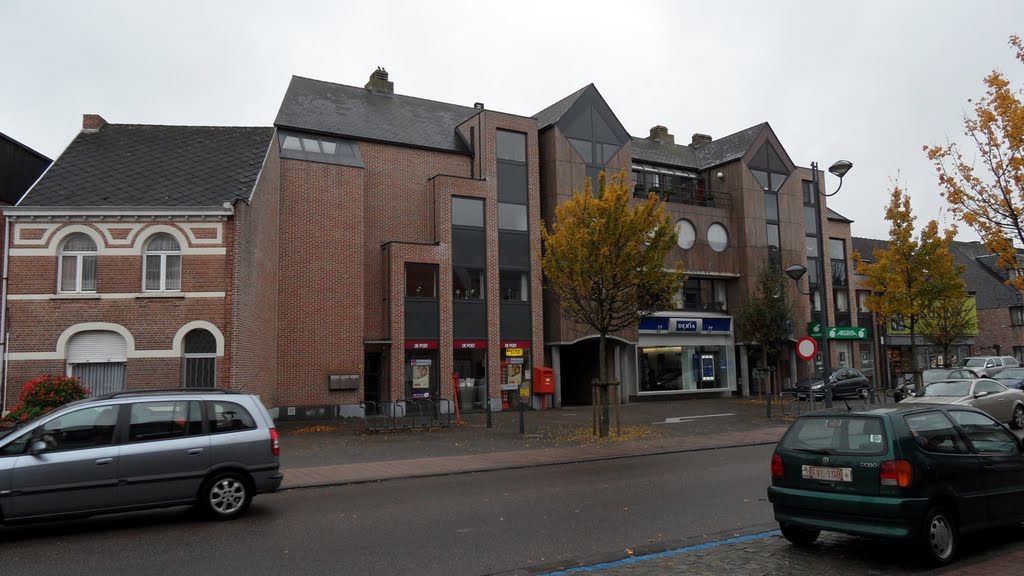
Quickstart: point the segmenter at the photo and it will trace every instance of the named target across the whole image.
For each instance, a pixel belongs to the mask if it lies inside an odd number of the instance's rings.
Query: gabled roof
[[[634,162],[649,162],[692,169],[700,169],[697,156],[693,148],[689,146],[666,144],[647,138],[632,137],[631,142],[631,149]]]
[[[1007,278],[1006,271],[995,266],[996,256],[988,252],[983,244],[976,242],[953,242],[950,247],[957,264],[964,265],[964,272],[962,276],[968,291],[975,293],[977,309],[1000,309],[1024,304],[1020,290],[1004,283]],[[853,237],[852,241],[854,249],[861,253],[868,262],[873,260],[872,254],[875,249],[886,249],[888,241]]]
[[[368,89],[293,76],[283,100],[275,122],[275,126],[301,131],[336,135],[354,139],[393,143],[438,150],[465,153],[470,151],[455,128],[481,111],[479,109],[401,95],[373,91]]]
[[[769,124],[765,122],[698,146],[659,143],[649,138],[633,137],[631,147],[634,161],[655,163],[693,169],[708,169],[743,157],[763,129]]]
[[[742,157],[749,149],[755,139],[768,125],[767,121],[735,133],[702,145],[696,148],[696,153],[702,169],[710,168]]]
[[[588,88],[594,87],[593,82],[539,112],[532,117],[538,121],[538,130],[542,130],[558,122],[562,117],[572,106]]]
[[[831,221],[835,221],[847,223],[853,223],[854,221],[849,219],[835,211],[830,208],[826,207],[827,215],[827,219]]]
[[[270,127],[214,127],[106,124],[99,131],[82,131],[37,183],[22,198],[17,206],[58,207],[221,207],[223,203],[250,196],[269,148],[274,129]]]

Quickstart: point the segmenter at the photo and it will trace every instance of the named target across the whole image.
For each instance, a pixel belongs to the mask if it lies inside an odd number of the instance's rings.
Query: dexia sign
[[[841,339],[846,340],[850,339],[863,340],[867,339],[867,327],[862,327],[829,326],[828,329],[828,339]],[[808,335],[814,338],[821,338],[821,326],[820,322],[809,322],[807,325]]]

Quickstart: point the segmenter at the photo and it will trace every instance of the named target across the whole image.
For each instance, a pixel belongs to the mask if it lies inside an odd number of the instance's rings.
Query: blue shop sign
[[[702,320],[702,332],[707,333],[726,333],[731,332],[731,318],[706,318]]]
[[[675,331],[680,332],[697,332],[697,320],[685,320],[675,319]]]
[[[669,322],[669,318],[665,317],[645,317],[640,320],[639,329],[641,331],[649,331],[653,332],[668,331]]]

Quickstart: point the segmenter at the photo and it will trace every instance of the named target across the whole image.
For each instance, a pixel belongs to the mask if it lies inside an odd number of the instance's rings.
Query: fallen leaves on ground
[[[663,433],[647,425],[630,425],[621,427],[621,434],[617,434],[614,426],[610,427],[609,436],[602,438],[594,435],[592,425],[586,426],[566,426],[541,430],[538,435],[548,442],[560,445],[606,444],[633,441],[650,440],[663,437]]]
[[[315,433],[333,432],[338,430],[336,426],[320,425],[314,425],[293,430],[289,432],[289,434],[296,435]]]

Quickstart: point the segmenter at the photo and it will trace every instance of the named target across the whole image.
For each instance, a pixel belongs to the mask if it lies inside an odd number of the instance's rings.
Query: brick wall
[[[233,279],[231,283],[230,372],[230,386],[260,395],[262,402],[269,408],[277,406],[278,363],[279,261],[280,201],[280,163],[278,145],[275,137],[250,201],[235,202],[234,234],[231,246]]]

